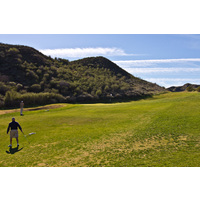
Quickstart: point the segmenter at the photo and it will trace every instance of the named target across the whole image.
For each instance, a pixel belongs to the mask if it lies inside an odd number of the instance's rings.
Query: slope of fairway
[[[62,107],[47,110],[43,109],[35,110],[28,110],[24,112],[24,116],[20,116],[18,112],[0,114],[0,166],[100,166],[177,166],[200,166],[200,153],[199,149],[200,141],[200,93],[183,93],[170,93],[159,95],[149,99],[125,103],[105,104],[66,104]],[[36,131],[36,135],[26,136],[30,142],[30,145],[20,131],[19,134],[20,145],[18,149],[16,147],[16,141],[13,139],[13,149],[9,150],[8,146],[9,142],[9,137],[6,133],[7,126],[13,116],[21,125],[25,134]]]

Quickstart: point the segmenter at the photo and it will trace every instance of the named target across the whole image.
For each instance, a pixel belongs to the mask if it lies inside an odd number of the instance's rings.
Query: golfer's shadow
[[[20,150],[19,147],[14,148],[10,147],[9,151],[6,151],[7,154],[13,154],[22,150],[23,148],[23,146]]]

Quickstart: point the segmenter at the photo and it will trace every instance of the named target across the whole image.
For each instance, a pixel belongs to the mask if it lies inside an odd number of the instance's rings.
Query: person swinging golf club
[[[13,121],[9,123],[7,130],[7,135],[9,131],[11,128],[10,135],[10,145],[7,147],[12,147],[12,138],[16,138],[17,143],[17,147],[19,146],[18,133],[18,128],[20,129],[22,133],[23,133],[22,129],[19,123],[15,121],[15,119],[13,116],[12,120]]]

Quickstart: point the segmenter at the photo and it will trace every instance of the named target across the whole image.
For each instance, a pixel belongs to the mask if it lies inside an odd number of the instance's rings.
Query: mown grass
[[[23,116],[19,116],[19,112],[4,114],[0,115],[0,166],[26,166],[31,167],[36,166],[40,167],[47,166],[77,167],[81,166],[108,167],[133,167],[150,166],[155,167],[163,166],[180,167],[187,166],[200,167],[200,153],[199,149],[200,143],[200,94],[195,92],[190,93],[184,92],[182,93],[168,93],[155,96],[149,99],[124,103],[104,104],[89,104],[85,105],[75,104],[64,104],[64,107],[54,109],[44,110],[25,111]],[[21,133],[19,138],[20,142],[19,152],[15,149],[10,152],[7,146],[9,143],[9,137],[6,133],[7,126],[13,116],[15,116],[17,121],[21,124],[25,134],[36,131],[36,135],[29,136],[30,146]],[[13,148],[15,148],[16,142],[14,139],[13,144]]]

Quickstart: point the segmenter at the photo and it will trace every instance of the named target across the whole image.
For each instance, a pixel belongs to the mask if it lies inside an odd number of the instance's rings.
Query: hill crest
[[[174,86],[167,88],[168,91],[175,92],[179,92],[186,91],[188,87],[190,87],[194,89],[198,89],[196,88],[200,87],[200,85],[187,83],[182,86]]]
[[[6,94],[10,91],[14,91],[18,93],[18,96],[28,93],[48,93],[62,96],[61,101],[70,102],[97,101],[106,101],[109,99],[135,99],[165,91],[165,89],[156,84],[149,82],[133,76],[108,59],[100,56],[96,57],[90,57],[77,60],[71,62],[65,59],[57,58],[53,59],[50,57],[44,55],[35,49],[30,47],[19,45],[9,45],[0,43],[0,93],[2,101],[6,102]],[[54,99],[50,103],[59,101]],[[21,97],[16,101],[20,101]]]
[[[89,57],[81,59],[74,61],[70,62],[73,64],[82,64],[84,66],[98,67],[101,68],[109,69],[116,73],[116,74],[119,73],[127,77],[132,77],[134,76],[128,73],[128,72],[124,70],[114,63],[108,59],[104,57],[100,56],[96,56],[98,57]]]

